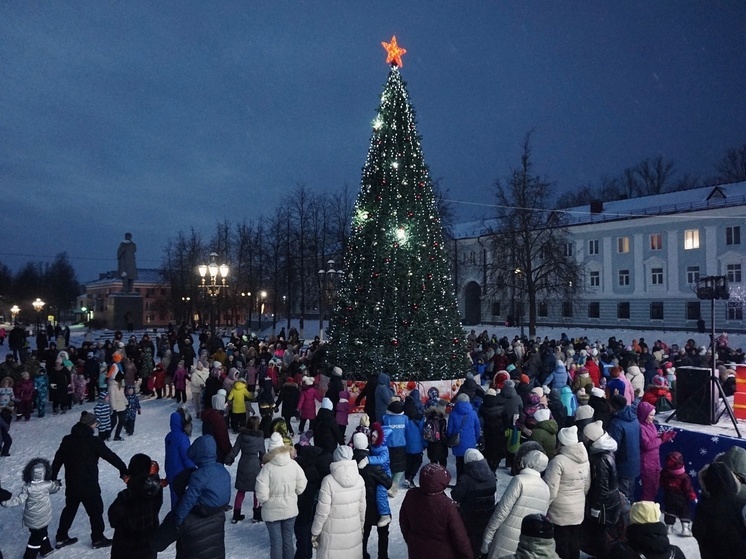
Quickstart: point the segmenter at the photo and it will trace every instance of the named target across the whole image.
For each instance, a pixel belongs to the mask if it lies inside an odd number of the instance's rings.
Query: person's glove
[[[299,419],[300,418],[300,414],[301,414],[300,410],[296,410],[295,413],[295,417]]]
[[[58,479],[53,481],[55,482],[54,483],[57,487],[59,490],[62,486],[62,481]]]
[[[317,549],[319,545],[318,540],[318,536],[312,535],[311,541],[313,549]]]
[[[140,414],[141,416],[141,411],[139,408],[137,412],[139,416]]]
[[[358,469],[362,470],[363,469],[370,464],[369,463],[368,457],[364,457],[358,464]]]
[[[482,543],[481,550],[480,548],[481,553],[486,555],[487,554],[489,553],[490,543],[492,542],[483,541]]]

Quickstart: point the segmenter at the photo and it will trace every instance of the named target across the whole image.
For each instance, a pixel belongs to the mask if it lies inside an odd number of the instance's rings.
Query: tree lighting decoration
[[[371,371],[386,371],[399,380],[431,380],[462,377],[470,368],[451,275],[442,237],[440,218],[428,169],[425,163],[416,126],[415,114],[399,70],[403,52],[392,37],[387,63],[393,61],[374,123],[367,157],[351,222],[351,236],[345,253],[344,270],[329,333],[329,361],[360,377]]]
[[[406,49],[401,48],[398,46],[396,37],[393,35],[390,43],[383,42],[381,43],[383,47],[387,52],[387,56],[386,63],[389,64],[394,65],[400,68],[403,67],[402,55],[406,54]]]

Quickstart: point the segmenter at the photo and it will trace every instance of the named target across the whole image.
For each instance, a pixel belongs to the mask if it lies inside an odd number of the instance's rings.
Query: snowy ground
[[[0,458],[0,473],[3,487],[17,494],[22,484],[20,473],[27,462],[34,457],[41,456],[51,460],[61,439],[78,419],[82,410],[92,411],[93,404],[85,403],[64,415],[54,416],[50,414],[41,419],[33,417],[29,423],[14,422],[10,429],[14,440],[10,457]],[[162,464],[164,460],[163,439],[168,431],[169,417],[176,407],[173,400],[150,400],[143,400],[143,414],[138,417],[134,436],[125,438],[124,442],[113,442],[108,445],[127,463],[133,454],[143,451]],[[226,523],[226,540],[227,558],[252,557],[269,552],[269,542],[265,526],[244,521],[237,524]],[[21,508],[0,509],[0,548],[6,558],[20,558],[23,554],[28,534],[21,521]],[[80,538],[77,544],[55,552],[54,557],[83,559],[108,557],[110,550],[95,550],[90,547],[88,518],[81,506],[69,535]],[[100,465],[100,482],[106,509],[124,486],[114,468],[103,461]],[[406,491],[402,490],[392,502],[393,520],[388,555],[393,559],[407,557],[405,545],[398,527],[398,511]],[[646,340],[662,339],[670,343],[682,343],[691,336],[700,343],[706,343],[706,335],[672,332],[643,332]],[[635,332],[588,330],[584,334],[593,339],[605,340],[612,334],[626,341],[641,335]],[[699,559],[699,553],[694,539],[671,536],[672,542],[681,547],[688,559]],[[64,504],[64,497],[61,493],[53,496],[54,517],[49,530],[53,542],[59,516]],[[498,473],[498,495],[503,492],[509,481],[509,477],[502,468]],[[490,333],[513,336],[516,329],[486,327]],[[743,347],[746,335],[732,335],[731,345]],[[540,335],[557,336],[566,329],[542,329]],[[375,531],[368,548],[372,556],[377,556]],[[166,558],[174,557],[175,551],[173,546],[159,556]],[[170,508],[169,499],[165,498],[161,514],[162,518]],[[83,333],[74,333],[72,342],[79,346]],[[7,345],[0,347],[0,359],[4,359],[8,348]],[[451,458],[449,468],[455,479],[455,464]],[[351,416],[350,423],[357,424],[357,416]],[[201,427],[196,425],[194,433],[201,433]],[[567,335],[573,336],[579,334],[568,330]],[[234,476],[236,466],[228,468]],[[485,328],[476,327],[478,334]],[[112,537],[112,531],[108,528],[107,535]]]

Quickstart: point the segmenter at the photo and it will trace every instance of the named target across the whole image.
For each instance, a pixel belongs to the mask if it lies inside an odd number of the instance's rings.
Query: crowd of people
[[[696,537],[702,559],[723,555],[746,556],[746,450],[735,446],[698,474],[702,494],[695,493],[681,453],[664,450],[676,431],[656,424],[656,414],[676,406],[676,369],[685,365],[711,366],[714,355],[691,339],[680,347],[661,342],[573,339],[509,339],[471,332],[467,338],[473,365],[452,398],[432,387],[396,391],[388,373],[370,371],[361,390],[351,390],[353,376],[325,361],[325,347],[318,339],[303,349],[294,329],[265,341],[236,329],[227,339],[204,332],[197,336],[184,324],[152,339],[148,335],[97,342],[87,338],[79,349],[64,339],[7,357],[0,367],[0,455],[11,453],[10,422],[45,416],[48,401],[54,414],[63,414],[86,401],[97,403],[91,412],[84,411],[49,463],[44,458],[32,459],[22,473],[25,484],[20,495],[0,495],[3,506],[24,505],[24,521],[30,532],[25,558],[48,555],[53,549],[47,533],[51,518],[50,495],[60,489],[59,472],[65,470],[65,502],[56,533],[56,549],[78,543],[69,531],[81,503],[90,519],[92,547],[111,547],[112,557],[153,557],[175,542],[177,557],[225,557],[225,512],[234,524],[247,520],[246,494],[251,492],[251,521],[266,525],[272,559],[369,557],[368,542],[375,527],[379,559],[388,557],[389,530],[395,517],[389,500],[406,490],[397,521],[411,558],[548,557],[579,559],[581,551],[598,558],[685,557],[668,536]],[[141,399],[173,398],[178,405],[165,438],[165,479],[160,478],[159,465],[143,454],[134,455],[127,466],[105,443],[134,435]],[[113,465],[127,484],[107,510],[114,539],[106,537],[98,475],[99,458]],[[735,385],[735,364],[745,362],[742,350],[730,348],[725,333],[714,344],[720,377],[725,387]],[[498,499],[496,471],[503,467],[513,475]],[[170,512],[160,520],[164,487],[169,487]],[[455,460],[455,484],[446,466],[451,454]],[[193,436],[195,421],[201,421],[201,435]]]

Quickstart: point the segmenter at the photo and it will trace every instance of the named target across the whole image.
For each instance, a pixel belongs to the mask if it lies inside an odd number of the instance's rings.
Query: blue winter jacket
[[[608,433],[617,443],[618,448],[615,454],[618,478],[633,479],[639,477],[641,464],[640,455],[640,425],[634,410],[630,405],[612,414]]]
[[[406,454],[419,454],[423,452],[425,447],[425,442],[423,438],[424,418],[412,419],[407,418],[405,433],[406,437]]]
[[[470,402],[457,402],[454,407],[449,417],[446,430],[447,438],[460,431],[460,444],[451,449],[454,456],[458,457],[462,457],[469,448],[476,448],[480,435],[480,423],[477,415]]]
[[[182,416],[177,412],[173,412],[170,417],[170,431],[165,438],[165,470],[168,481],[172,483],[175,477],[180,473],[186,469],[195,467],[195,463],[189,457],[187,453],[190,447],[190,441],[184,430],[182,420]]]
[[[177,527],[181,525],[189,513],[196,507],[202,517],[206,511],[226,506],[229,502],[231,495],[231,476],[223,464],[217,462],[217,445],[212,435],[203,435],[195,440],[188,451],[188,457],[197,465],[197,469],[191,474],[186,491],[180,500],[174,512]]]
[[[554,388],[561,389],[569,383],[569,375],[564,364],[557,362],[554,371],[548,376],[544,382],[544,385]]]
[[[391,433],[390,436],[386,437],[386,444],[389,448],[396,447],[406,447],[406,432],[407,418],[403,413],[395,414],[388,412],[383,416],[382,425],[388,427]]]
[[[387,435],[390,435],[390,430],[387,428],[383,430],[384,434],[384,439],[381,444],[375,445],[371,444],[369,448],[370,455],[369,456],[369,464],[379,466],[384,470],[387,475],[391,476],[389,451],[386,442]]]
[[[567,413],[568,417],[575,417],[578,404],[577,399],[570,386],[567,385],[563,387],[562,386],[560,399]]]
[[[378,384],[375,391],[375,412],[376,416],[375,421],[382,423],[394,393],[390,386],[390,376],[385,373],[380,373],[378,376]],[[371,422],[373,422],[373,418],[371,418]]]

